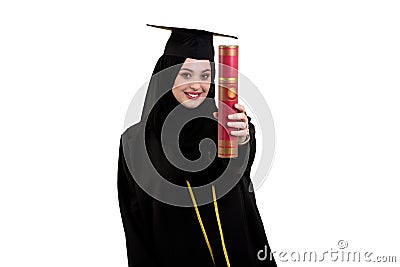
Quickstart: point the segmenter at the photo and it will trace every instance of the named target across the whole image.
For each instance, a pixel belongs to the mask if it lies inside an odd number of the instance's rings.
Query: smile
[[[186,96],[190,99],[196,99],[200,97],[198,96],[200,96],[202,92],[189,92],[191,93],[187,92],[184,92]]]

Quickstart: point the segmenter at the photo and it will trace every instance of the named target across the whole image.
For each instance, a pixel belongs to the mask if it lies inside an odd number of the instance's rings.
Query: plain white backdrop
[[[215,37],[215,48],[220,44],[238,44],[240,48],[240,71],[252,80],[262,91],[273,114],[276,130],[276,151],[272,168],[266,181],[256,193],[257,202],[272,250],[280,252],[335,251],[339,240],[348,241],[347,251],[372,252],[376,255],[400,257],[398,251],[400,235],[398,206],[399,200],[400,102],[400,6],[398,1],[243,1],[239,2],[185,1],[144,2],[124,1],[81,1],[2,1],[0,5],[0,116],[1,120],[0,157],[0,266],[127,266],[125,239],[118,206],[116,186],[119,140],[128,106],[136,91],[148,80],[169,36],[169,32],[144,26],[151,24],[204,29],[239,36],[238,41]],[[279,266],[323,266],[354,265],[327,260],[321,263],[297,263],[286,256],[287,262],[277,261]],[[396,266],[394,263],[356,263],[368,266]]]

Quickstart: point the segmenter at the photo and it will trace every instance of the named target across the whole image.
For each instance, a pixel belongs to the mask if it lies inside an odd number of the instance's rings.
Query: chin
[[[182,104],[184,107],[192,109],[197,107],[203,102],[205,98],[203,97],[200,99],[195,101],[191,100],[184,101]]]

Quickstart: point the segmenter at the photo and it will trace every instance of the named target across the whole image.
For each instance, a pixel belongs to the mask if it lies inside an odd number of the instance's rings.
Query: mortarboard
[[[148,26],[167,30],[171,30],[171,34],[166,44],[164,51],[164,55],[173,55],[187,58],[202,59],[207,59],[214,62],[214,57],[213,36],[217,36],[228,37],[238,39],[236,36],[229,35],[212,32],[204,30],[193,29],[174,27],[161,26],[146,24]]]

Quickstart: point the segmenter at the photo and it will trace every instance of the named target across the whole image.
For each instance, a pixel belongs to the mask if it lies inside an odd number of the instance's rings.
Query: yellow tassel
[[[192,190],[190,184],[188,180],[186,180],[191,197],[196,213],[197,217],[205,239],[208,248],[214,265],[215,267],[215,262],[214,257],[211,246],[208,239],[203,223],[201,219],[200,213],[198,209],[196,201]],[[223,234],[222,228],[219,215],[218,207],[216,199],[216,194],[214,185],[212,185],[212,191],[213,197],[216,216],[219,228],[220,235],[224,253],[227,264],[228,267],[230,267],[230,264],[225,244]]]

